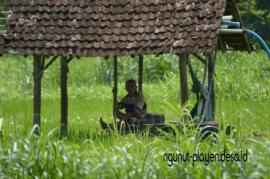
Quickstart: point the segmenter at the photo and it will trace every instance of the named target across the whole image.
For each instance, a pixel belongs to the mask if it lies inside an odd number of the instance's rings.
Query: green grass
[[[229,177],[238,178],[268,178],[270,165],[270,119],[270,64],[262,52],[249,54],[237,52],[223,54],[218,54],[216,77],[217,112],[216,117],[218,122],[222,124],[231,124],[237,128],[236,136],[225,137],[224,132],[220,133],[218,143],[214,144],[208,141],[200,142],[197,136],[197,132],[192,130],[184,134],[179,134],[175,136],[167,135],[160,137],[152,137],[148,135],[134,134],[125,135],[114,133],[107,133],[101,130],[98,122],[100,115],[108,122],[112,122],[112,78],[111,61],[102,61],[102,59],[83,59],[70,62],[69,77],[69,137],[59,141],[60,111],[59,60],[45,72],[42,83],[42,96],[41,136],[37,138],[29,135],[32,128],[32,59],[15,56],[4,56],[0,58],[0,119],[4,119],[0,129],[0,178],[151,178],[225,178]],[[147,57],[145,61],[145,78],[144,91],[148,105],[148,112],[164,113],[167,121],[179,120],[183,114],[180,105],[178,67],[177,56],[163,55],[156,59],[152,56]],[[205,153],[217,153],[222,152],[226,149],[229,154],[248,150],[248,162],[212,162],[207,166],[202,162],[181,162],[169,167],[163,159],[164,153],[188,152],[192,154],[198,151]],[[124,81],[129,78],[137,76],[136,67],[137,61],[126,58],[120,58],[120,70],[119,99],[125,94],[124,87]],[[193,59],[198,72],[202,74],[202,66]],[[194,101],[195,96],[191,95],[190,109]]]

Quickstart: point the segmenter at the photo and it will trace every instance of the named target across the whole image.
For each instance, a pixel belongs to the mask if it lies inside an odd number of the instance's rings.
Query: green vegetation
[[[101,115],[108,122],[112,122],[112,77],[112,60],[107,60],[88,58],[71,61],[69,72],[69,137],[59,141],[60,105],[59,66],[59,60],[44,73],[42,84],[42,133],[40,137],[31,136],[32,122],[32,59],[15,56],[0,56],[0,178],[96,178],[205,178],[209,177],[216,178],[226,177],[243,178],[269,178],[270,137],[269,132],[270,120],[270,64],[263,52],[249,54],[237,52],[228,52],[224,54],[218,53],[216,79],[217,111],[217,121],[223,125],[230,123],[237,128],[234,136],[225,137],[223,130],[219,135],[218,143],[214,144],[209,141],[199,142],[197,132],[192,130],[175,136],[168,134],[161,137],[152,137],[148,135],[134,134],[123,135],[115,133],[107,133],[101,130],[98,121]],[[164,113],[167,121],[179,120],[183,114],[180,106],[178,67],[177,56],[163,55],[158,57],[148,56],[145,61],[145,78],[144,91],[150,112]],[[199,151],[205,153],[219,153],[225,150],[229,153],[238,153],[248,150],[248,162],[210,162],[207,166],[202,162],[184,162],[176,163],[170,168],[163,159],[164,153],[195,153]],[[124,81],[129,78],[137,77],[137,60],[130,60],[126,58],[119,59],[120,67],[120,97],[124,95]],[[192,60],[197,70],[202,74],[202,65],[193,58]],[[194,96],[191,94],[191,101],[188,107],[194,102]]]
[[[241,0],[241,3],[239,3],[239,7],[241,11],[241,15],[243,19],[244,23],[244,25],[251,29],[256,31],[258,34],[262,35],[262,37],[269,42],[270,40],[270,1],[268,0]]]

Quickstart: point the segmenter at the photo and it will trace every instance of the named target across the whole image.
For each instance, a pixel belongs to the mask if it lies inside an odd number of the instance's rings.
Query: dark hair
[[[126,81],[126,87],[127,85],[128,84],[135,84],[136,86],[136,80],[132,79],[130,79]]]

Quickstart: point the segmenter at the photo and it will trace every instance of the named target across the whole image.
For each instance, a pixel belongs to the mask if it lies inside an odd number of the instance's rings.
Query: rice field
[[[41,136],[37,137],[30,134],[32,129],[32,61],[30,57],[10,56],[0,57],[0,178],[269,178],[270,166],[270,64],[263,52],[250,53],[228,52],[223,54],[218,52],[216,71],[216,119],[221,125],[232,124],[235,128],[233,135],[227,137],[223,130],[219,133],[217,142],[205,141],[200,141],[196,130],[187,130],[182,134],[176,132],[175,136],[168,134],[161,136],[152,136],[145,134],[122,134],[102,131],[99,125],[99,120],[101,116],[108,122],[112,122],[112,61],[99,58],[89,58],[75,59],[70,63],[68,78],[69,108],[69,136],[63,139],[59,139],[60,113],[60,92],[59,61],[55,62],[43,75],[42,90]],[[149,112],[165,114],[167,122],[180,120],[185,113],[183,108],[179,105],[180,101],[178,66],[177,57],[172,55],[162,55],[157,57],[148,55],[145,60],[144,90]],[[124,82],[130,78],[137,78],[137,60],[122,56],[119,60],[119,100],[125,95]],[[240,155],[247,154],[247,159],[240,161],[225,161],[217,158],[213,161],[209,161],[209,156],[214,154]],[[202,66],[196,59],[192,59],[198,74],[202,74]],[[196,97],[190,93],[191,100],[184,108],[191,109]],[[180,161],[188,153],[192,156],[190,160]]]

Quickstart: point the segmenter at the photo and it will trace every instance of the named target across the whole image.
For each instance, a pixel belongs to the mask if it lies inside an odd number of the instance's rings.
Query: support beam
[[[113,94],[113,110],[114,122],[116,122],[116,111],[117,101],[118,85],[118,70],[117,57],[114,57],[114,62],[113,60],[114,68],[114,75],[113,73],[114,79]]]
[[[33,123],[34,127],[38,126],[34,131],[35,134],[39,134],[40,123],[41,105],[41,78],[35,78],[38,76],[42,69],[42,56],[34,56],[33,61],[33,79],[34,83],[33,106]]]
[[[219,34],[224,35],[241,34],[243,34],[243,29],[219,29]]]
[[[1,11],[2,14],[11,14],[11,11]]]
[[[60,68],[61,72],[60,72],[61,90],[61,124],[60,131],[61,137],[66,136],[67,136],[68,132],[68,99],[67,82],[68,64],[67,59],[64,57],[62,57],[61,60],[61,64]]]
[[[73,57],[69,57],[67,60],[68,65],[73,59]]]
[[[143,93],[143,60],[144,58],[141,54],[139,57],[139,65],[138,80],[138,88],[140,93]]]
[[[179,67],[180,79],[181,95],[181,104],[184,105],[187,103],[188,99],[188,83],[187,72],[187,68],[188,54],[180,54],[179,57]]]
[[[38,75],[34,77],[36,78],[34,79],[41,78],[46,69],[50,67],[57,58],[57,56],[54,57],[48,62],[49,63],[44,66],[45,60],[45,56],[43,59],[42,64],[42,68]]]
[[[219,46],[221,49],[223,53],[227,50],[227,48],[222,36],[220,35],[218,35],[218,42]]]
[[[206,64],[206,60],[204,58],[197,54],[193,54],[193,56],[195,56],[198,60],[204,64]]]
[[[214,53],[210,53],[208,57],[208,89],[209,89],[211,93],[210,96],[210,100],[212,108],[213,115],[213,119],[215,119],[215,86],[214,88],[215,84],[214,82],[215,66],[216,54]]]

